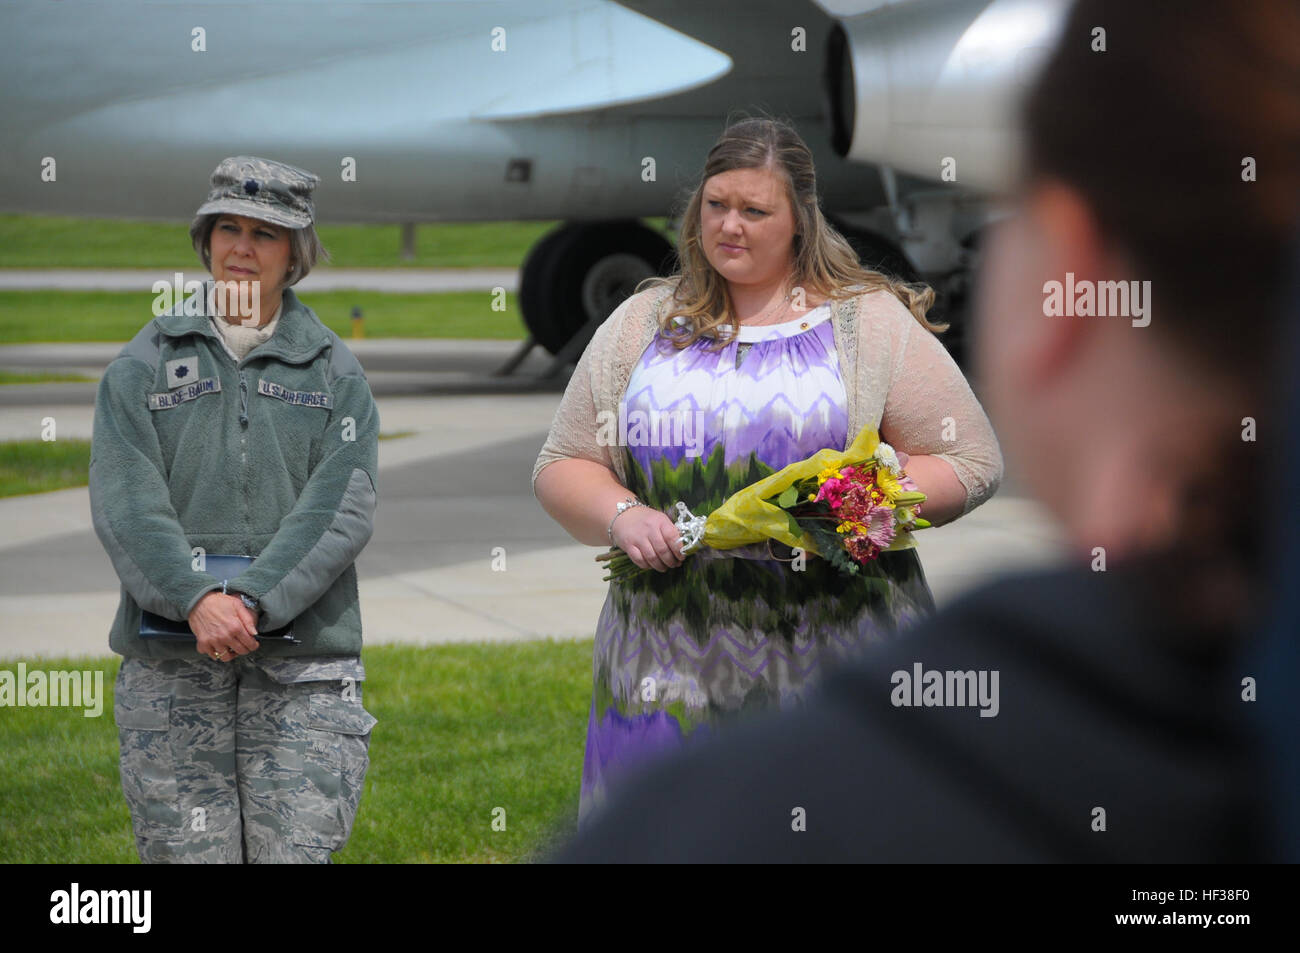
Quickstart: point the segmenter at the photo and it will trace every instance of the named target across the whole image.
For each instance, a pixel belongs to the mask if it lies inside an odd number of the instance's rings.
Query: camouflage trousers
[[[251,654],[224,664],[198,655],[194,660],[124,658],[116,683],[114,714],[119,733],[121,782],[131,813],[139,856],[144,863],[324,863],[347,842],[358,807],[367,768],[370,733],[376,721],[361,705],[361,684],[365,676],[359,657],[272,659]]]

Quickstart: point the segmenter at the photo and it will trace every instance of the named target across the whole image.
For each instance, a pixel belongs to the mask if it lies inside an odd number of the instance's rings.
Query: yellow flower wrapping
[[[770,539],[822,556],[807,534],[796,536],[791,532],[786,511],[767,500],[775,497],[800,480],[815,478],[823,469],[854,465],[870,461],[874,466],[874,454],[880,442],[877,432],[869,427],[864,429],[845,451],[823,449],[808,459],[791,464],[767,477],[736,492],[707,517],[700,543],[722,551]],[[886,552],[914,548],[916,544],[911,531],[900,528]],[[900,492],[890,494],[890,501],[898,506],[909,506],[923,502],[926,496],[919,492]]]

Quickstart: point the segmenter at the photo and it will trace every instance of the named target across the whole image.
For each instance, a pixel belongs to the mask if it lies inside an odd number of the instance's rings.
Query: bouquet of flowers
[[[911,532],[931,525],[919,515],[925,496],[901,468],[895,451],[867,427],[845,451],[822,450],[805,460],[790,465],[736,492],[714,511],[704,516],[692,514],[684,502],[676,502],[683,551],[687,556],[703,547],[723,550],[771,540],[821,556],[845,574],[853,575],[883,552],[915,547]],[[626,578],[643,571],[620,549],[615,547],[595,558],[608,563],[606,580]]]

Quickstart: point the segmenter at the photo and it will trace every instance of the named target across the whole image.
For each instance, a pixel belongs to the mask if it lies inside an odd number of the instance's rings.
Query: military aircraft
[[[1064,22],[1065,0],[487,0],[168,2],[145,0],[22,0],[0,8],[0,211],[183,221],[195,208],[195,191],[222,156],[245,153],[271,156],[319,173],[318,217],[330,223],[559,219],[564,223],[533,246],[520,273],[520,304],[530,339],[557,356],[553,368],[572,363],[598,325],[641,279],[671,265],[671,242],[640,219],[674,215],[729,114],[752,109],[792,119],[814,152],[824,210],[871,266],[931,283],[949,306],[959,305],[981,229],[993,214],[987,198],[1005,184],[1014,152],[1012,103]],[[960,323],[944,342],[961,357]]]

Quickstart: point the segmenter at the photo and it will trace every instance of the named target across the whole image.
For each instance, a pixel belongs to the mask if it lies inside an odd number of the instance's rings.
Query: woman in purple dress
[[[858,577],[845,577],[824,560],[761,545],[682,557],[674,504],[704,515],[742,487],[824,448],[843,449],[868,425],[893,446],[926,499],[924,516],[937,526],[967,513],[997,490],[1003,463],[989,420],[924,315],[934,296],[861,267],[848,244],[820,214],[810,151],[789,124],[753,118],[730,126],[714,146],[682,220],[679,274],[636,293],[601,326],[575,370],[533,473],[534,490],[543,507],[581,543],[620,546],[645,573],[612,583],[596,629],[593,691],[582,785],[581,819],[656,754],[707,733],[748,708],[797,704],[824,666],[874,641],[887,638],[935,610],[916,549],[887,552]]]

